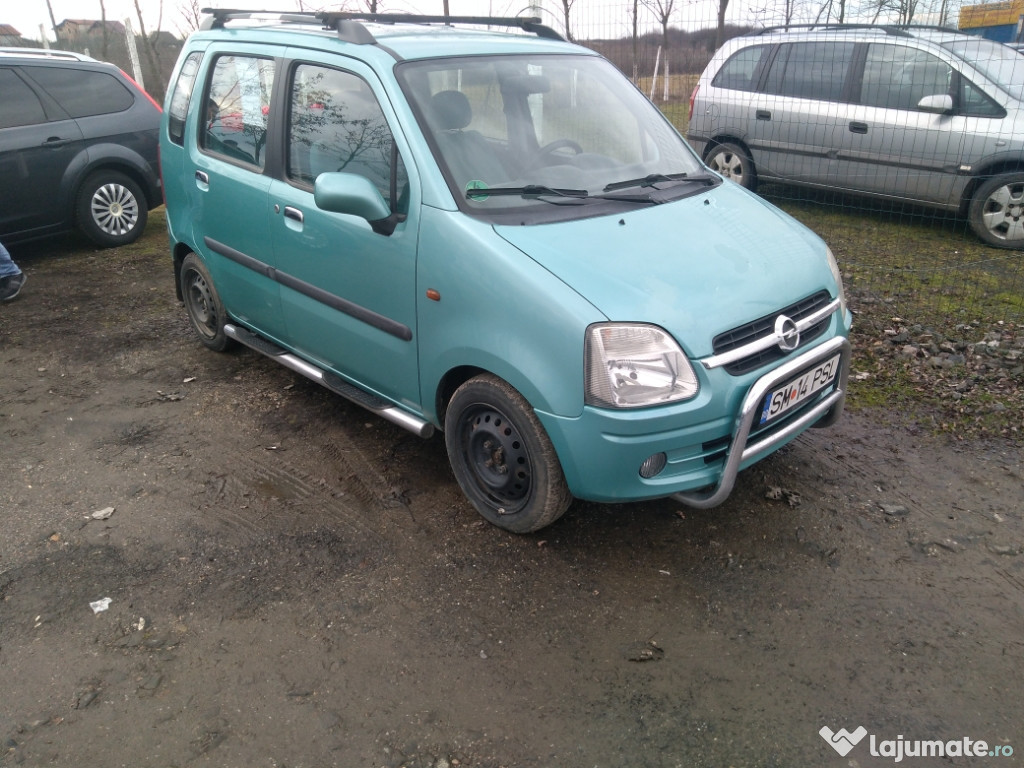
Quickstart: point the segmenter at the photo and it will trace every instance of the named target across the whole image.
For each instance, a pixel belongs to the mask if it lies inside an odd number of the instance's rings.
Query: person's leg
[[[22,273],[12,259],[6,248],[0,242],[0,278],[4,278]]]
[[[0,301],[7,301],[17,296],[25,282],[25,276],[14,262],[5,247],[0,242]]]

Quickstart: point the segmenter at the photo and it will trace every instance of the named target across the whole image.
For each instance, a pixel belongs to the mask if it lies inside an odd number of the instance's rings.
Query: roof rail
[[[837,31],[876,30],[890,36],[909,37],[913,31],[920,30],[940,31],[949,33],[966,34],[961,31],[951,27],[932,25],[843,23],[827,22],[829,23],[809,23],[778,25],[751,31],[747,34],[755,36],[781,31],[800,30],[805,31],[828,30]]]
[[[199,27],[204,30],[223,28],[226,22],[234,20],[263,18],[288,23],[308,23],[320,22],[325,29],[335,30],[341,39],[358,44],[372,44],[376,42],[372,34],[361,22],[385,24],[439,24],[448,25],[459,24],[516,27],[543,38],[559,40],[564,39],[559,33],[542,23],[540,18],[530,17],[450,16],[442,16],[411,14],[376,14],[352,12],[282,12],[234,9],[202,8],[201,13],[209,15]]]
[[[0,54],[7,55],[32,56],[48,58],[73,60],[91,62],[98,61],[90,56],[76,52],[44,48],[10,47],[0,47]]]

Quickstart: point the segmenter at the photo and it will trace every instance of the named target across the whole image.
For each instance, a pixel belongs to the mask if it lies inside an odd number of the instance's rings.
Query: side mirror
[[[950,114],[953,110],[953,101],[951,96],[947,94],[937,94],[922,98],[918,103],[918,109],[925,112],[937,114]]]
[[[341,172],[321,173],[315,180],[314,189],[314,201],[318,208],[326,211],[357,216],[364,219],[373,225],[391,217],[391,209],[375,186],[363,176]]]

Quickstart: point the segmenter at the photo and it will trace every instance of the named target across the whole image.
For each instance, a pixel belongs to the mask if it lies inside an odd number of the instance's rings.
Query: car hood
[[[495,226],[495,232],[571,286],[609,320],[655,323],[671,333],[692,358],[710,354],[713,336],[771,313],[824,288],[835,294],[824,243],[809,230],[773,206],[729,181],[706,193],[617,215],[531,226]]]

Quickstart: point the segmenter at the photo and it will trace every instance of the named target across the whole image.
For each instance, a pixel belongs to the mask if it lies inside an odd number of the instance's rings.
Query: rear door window
[[[46,122],[46,116],[38,98],[29,86],[11,69],[0,68],[0,128],[8,128],[12,127],[37,124]]]
[[[73,119],[125,111],[134,104],[134,97],[125,85],[110,73],[60,67],[36,66],[25,69],[28,76],[45,90]]]
[[[784,45],[774,60],[769,71],[765,90],[769,93],[812,100],[837,102],[842,100],[846,78],[849,72],[855,48],[855,43],[829,42],[796,43]]]
[[[274,60],[245,56],[223,55],[214,62],[204,111],[200,142],[204,149],[229,159],[263,168],[266,160],[266,143],[270,104],[275,76]]]

